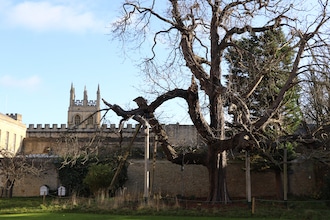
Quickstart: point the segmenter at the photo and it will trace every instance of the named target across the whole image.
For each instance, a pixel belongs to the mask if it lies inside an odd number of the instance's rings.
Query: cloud
[[[41,81],[41,79],[37,76],[31,76],[27,78],[20,78],[20,79],[13,77],[9,75],[5,75],[0,77],[0,85],[7,87],[15,88],[19,88],[27,90],[36,90],[36,88],[40,85]]]
[[[6,11],[5,12],[5,20],[8,25],[13,26],[25,27],[26,28],[38,31],[45,31],[64,30],[74,32],[83,32],[91,30],[94,31],[100,31],[105,26],[102,21],[97,19],[92,12],[86,11],[86,7],[81,7],[78,5],[69,5],[64,3],[60,4],[53,3],[46,1],[25,1],[15,5],[11,5],[5,4]]]

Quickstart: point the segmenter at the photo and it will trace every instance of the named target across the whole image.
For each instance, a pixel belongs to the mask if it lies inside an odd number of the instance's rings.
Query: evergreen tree
[[[286,40],[284,34],[281,29],[275,29],[263,33],[259,35],[252,35],[237,42],[238,47],[229,49],[226,58],[229,65],[229,73],[226,77],[231,84],[227,86],[233,94],[245,94],[248,96],[247,101],[247,106],[252,120],[261,116],[269,108],[269,104],[273,102],[276,98],[278,93],[283,86],[291,68],[292,62],[293,52],[290,46],[285,44]],[[271,140],[275,141],[282,135],[292,134],[300,123],[300,112],[298,104],[299,92],[298,86],[292,86],[291,90],[285,95],[279,110],[273,118],[271,122],[264,127],[262,136],[266,136],[267,141]],[[256,85],[258,86],[251,92],[252,88]],[[233,125],[238,122],[234,121]],[[251,95],[247,95],[250,91]]]
[[[251,118],[259,118],[269,107],[269,103],[274,102],[278,93],[284,85],[289,73],[292,63],[292,56],[293,52],[289,45],[285,45],[286,40],[284,34],[280,29],[265,32],[259,35],[253,35],[238,42],[239,48],[229,50],[226,57],[229,64],[230,73],[227,77],[232,84],[228,86],[234,94],[252,93],[247,95],[247,106]],[[272,169],[275,173],[278,197],[282,195],[281,173],[283,164],[284,146],[288,151],[288,160],[294,159],[294,143],[289,143],[281,142],[281,137],[291,134],[296,130],[300,123],[300,110],[298,104],[299,92],[299,87],[294,86],[286,93],[277,113],[273,117],[272,121],[264,126],[263,130],[255,135],[259,143],[259,147],[253,153],[251,160],[253,169],[260,170]],[[232,125],[233,129],[241,129],[237,124],[237,119]],[[258,85],[255,89],[254,85]]]

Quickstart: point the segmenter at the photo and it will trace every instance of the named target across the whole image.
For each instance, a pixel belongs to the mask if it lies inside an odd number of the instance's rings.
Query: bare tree
[[[304,75],[304,91],[306,95],[302,100],[302,105],[304,110],[304,114],[306,119],[306,123],[310,123],[315,125],[315,127],[319,128],[323,126],[327,126],[330,122],[330,68],[328,63],[330,55],[330,46],[328,45],[325,47],[319,48],[311,54],[313,63],[310,63],[309,66]]]
[[[2,189],[1,196],[12,198],[13,190],[15,183],[23,178],[27,175],[38,176],[40,172],[44,169],[44,164],[48,161],[37,158],[30,158],[24,155],[17,155],[5,149],[0,149],[0,174]]]
[[[330,165],[330,90],[330,69],[329,65],[330,51],[330,46],[324,41],[320,41],[315,44],[309,46],[315,49],[308,55],[310,59],[306,69],[303,75],[303,84],[302,88],[304,89],[305,96],[302,97],[301,103],[305,121],[303,125],[302,130],[307,138],[299,142],[302,147],[300,150],[306,159],[312,160],[322,164],[328,169]]]
[[[229,201],[226,184],[226,151],[230,149],[248,149],[254,146],[258,147],[259,140],[253,135],[257,132],[262,135],[264,129],[272,120],[277,113],[282,104],[285,93],[296,84],[299,74],[307,68],[302,61],[309,58],[314,49],[328,45],[328,39],[324,31],[329,20],[327,0],[314,3],[315,8],[312,12],[304,11],[303,4],[293,1],[246,0],[230,1],[212,0],[202,1],[194,0],[180,1],[176,0],[162,1],[149,0],[151,1],[124,1],[123,6],[123,16],[114,23],[114,36],[123,41],[125,48],[144,51],[145,47],[149,45],[151,49],[146,58],[142,58],[142,70],[151,81],[149,93],[155,95],[152,102],[147,102],[145,98],[138,97],[135,101],[139,107],[131,110],[127,110],[103,100],[106,105],[124,119],[132,118],[140,122],[146,119],[157,135],[159,143],[166,155],[168,160],[178,164],[201,164],[207,167],[209,174],[209,201],[221,201],[225,203]],[[226,68],[222,61],[226,52],[229,48],[240,49],[237,40],[248,34],[257,34],[280,27],[283,29],[288,37],[284,45],[289,45],[295,52],[293,56],[293,64],[287,75],[285,82],[272,101],[266,109],[260,109],[260,117],[252,118],[247,103],[251,94],[254,93],[263,78],[261,68],[259,79],[242,93],[230,89],[223,78]],[[207,146],[204,152],[190,152],[183,155],[176,152],[169,142],[167,135],[154,113],[164,103],[175,98],[180,98],[186,101],[189,116]],[[238,107],[235,114],[240,115],[240,120],[236,122],[243,129],[229,137],[226,137],[226,115],[234,112],[228,112],[228,101]],[[315,17],[306,16],[316,12]],[[201,100],[200,96],[206,97]]]

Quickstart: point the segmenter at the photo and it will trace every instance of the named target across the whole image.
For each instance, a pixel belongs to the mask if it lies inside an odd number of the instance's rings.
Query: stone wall
[[[153,194],[157,194],[161,193],[162,196],[175,196],[179,195],[191,198],[205,198],[208,194],[208,173],[205,167],[198,165],[187,165],[183,168],[179,165],[173,164],[166,160],[157,160],[155,166],[150,160],[150,188]],[[56,168],[50,164],[38,177],[34,176],[27,176],[16,182],[13,193],[14,196],[38,196],[40,187],[43,185],[49,186],[50,190],[56,190],[60,185]],[[313,169],[310,163],[303,161],[292,164],[292,170],[289,175],[289,193],[295,195],[313,195],[318,189],[315,188],[315,182],[313,177],[310,178],[309,175],[314,175]],[[244,161],[229,161],[227,171],[227,185],[230,197],[234,199],[239,198],[245,198],[246,194],[245,181]],[[266,172],[251,172],[251,177],[252,197],[263,198],[274,198],[277,196],[275,176],[274,172],[268,171]],[[142,198],[144,189],[144,160],[133,160],[129,160],[128,175],[128,180],[125,184],[126,190],[133,198]]]
[[[69,129],[64,125],[60,126],[54,125],[51,128],[48,124],[44,126],[40,125],[34,126],[30,125],[27,131],[27,136],[24,140],[22,150],[23,154],[44,154],[60,156],[67,156],[74,151],[87,146],[95,148],[99,147],[106,148],[110,150],[121,145],[126,147],[136,132],[136,128],[130,124],[122,130],[122,135],[123,139],[121,141],[121,136],[118,132],[118,128],[114,125],[108,126],[104,125],[100,128],[89,128]],[[140,130],[137,140],[134,144],[137,147],[143,147],[144,143],[144,139],[143,132]]]
[[[77,137],[87,137],[92,135],[96,133],[105,136],[109,136],[113,137],[115,136],[119,137],[119,128],[114,124],[108,125],[104,124],[100,127],[91,126],[91,127],[72,129],[69,128],[64,124],[59,125],[55,124],[52,125],[48,124],[43,125],[41,124],[34,125],[30,124],[27,129],[26,138],[46,138],[44,137],[52,138],[60,138],[68,134],[72,135],[73,134]],[[177,145],[192,145],[201,144],[202,141],[193,125],[168,124],[170,125],[163,125],[169,137],[169,141]],[[136,131],[138,125],[128,124],[120,130],[124,138],[130,138]],[[154,138],[154,134],[151,129],[150,133],[150,137]],[[144,136],[143,131],[139,131],[139,136]]]
[[[43,126],[39,124],[35,126],[30,124],[27,130],[26,138],[24,139],[22,151],[25,154],[49,154],[63,156],[75,147],[80,147],[90,143],[92,140],[106,148],[110,149],[120,145],[123,146],[128,146],[133,137],[136,132],[137,125],[127,124],[127,126],[121,129],[121,133],[118,132],[119,128],[114,125],[103,125],[99,128],[91,127],[93,128],[80,128],[72,130],[63,125],[57,125],[55,124],[51,126],[47,124]],[[175,146],[202,146],[204,145],[194,126],[188,125],[170,124],[172,125],[164,125],[164,129],[168,132],[169,141]],[[134,143],[134,147],[136,150],[140,149],[144,150],[145,139],[144,141],[145,134],[141,129]],[[150,130],[150,146],[155,146],[155,138],[154,133]]]
[[[207,197],[208,193],[208,172],[206,167],[199,165],[186,165],[182,170],[182,167],[165,160],[158,160],[154,170],[152,162],[150,165],[151,188],[153,193],[160,193],[164,196],[172,196],[181,195],[187,197]],[[245,187],[245,179],[244,162],[229,162],[227,172],[227,177],[228,189],[231,197],[240,198],[245,197],[246,188]],[[272,197],[276,196],[275,175],[271,172],[265,172],[261,173],[251,172],[252,185],[252,196],[259,197]],[[131,160],[128,172],[128,176],[129,178],[125,185],[125,186],[130,194],[134,195],[143,193],[144,187],[144,160]]]
[[[289,181],[289,190],[292,194],[297,195],[308,195],[312,196],[316,195],[319,190],[320,190],[319,185],[318,187],[316,183],[317,175],[314,171],[315,164],[311,161],[301,160],[294,160],[291,169]]]
[[[37,175],[27,174],[19,179],[15,181],[15,184],[13,190],[13,196],[16,197],[24,197],[39,196],[40,194],[40,187],[44,185],[48,186],[50,190],[56,190],[60,184],[58,178],[58,174],[57,169],[52,162],[52,158],[36,158],[35,160],[35,164],[39,166],[40,166],[41,162],[44,169]]]
[[[101,139],[100,146],[108,148],[113,148],[118,147],[120,141],[120,136],[118,132],[118,128],[113,125],[109,126],[102,126],[100,130],[90,129],[83,129],[71,130],[63,126],[34,126],[30,125],[22,149],[25,154],[35,155],[62,156],[67,154],[76,147],[80,147],[87,143],[96,135]],[[205,167],[197,165],[187,165],[183,167],[173,164],[166,160],[162,159],[158,159],[154,167],[150,160],[150,174],[153,193],[157,193],[161,192],[164,196],[168,195],[171,196],[180,195],[188,197],[206,197],[208,192],[208,173]],[[315,176],[312,164],[305,161],[297,161],[292,166],[289,175],[289,193],[296,195],[310,195],[318,190],[315,180]],[[43,172],[39,177],[25,177],[21,182],[16,184],[14,191],[14,196],[34,196],[38,195],[38,190],[41,185],[47,185],[54,191],[60,184],[57,177],[57,173],[55,167],[50,167],[47,172]],[[164,126],[168,133],[170,142],[174,145],[187,146],[203,146],[204,144],[193,126],[176,124]],[[228,161],[227,176],[228,190],[232,198],[244,198],[246,193],[245,182],[244,162],[232,161]],[[259,197],[273,197],[277,196],[276,187],[275,174],[270,171],[268,172],[251,172],[251,178],[252,196]],[[143,192],[144,176],[144,161],[136,158],[129,161],[128,175],[129,179],[125,185],[129,193],[137,196],[141,196]],[[128,125],[122,130],[123,138],[121,144],[126,147],[134,135],[136,126]],[[134,149],[140,149],[141,156],[143,156],[144,144],[144,132],[141,130],[134,144]],[[153,147],[155,143],[153,133],[150,133],[150,146]],[[67,140],[74,140],[74,143]]]
[[[190,196],[204,197],[207,195],[208,187],[207,189],[208,183],[207,170],[204,166],[198,165],[193,165],[185,166],[182,172],[181,165],[172,164],[171,162],[164,160],[158,160],[154,167],[152,163],[150,165],[150,186],[152,190],[152,193],[162,194],[162,196],[177,196],[175,195]],[[144,160],[130,160],[129,164],[128,173],[128,180],[125,185],[129,194],[133,195],[142,195],[144,188]]]

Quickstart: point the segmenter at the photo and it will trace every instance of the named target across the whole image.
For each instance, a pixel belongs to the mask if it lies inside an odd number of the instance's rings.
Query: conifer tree
[[[292,66],[293,51],[287,43],[288,42],[280,28],[275,30],[270,30],[258,35],[252,35],[237,42],[238,47],[229,49],[226,58],[229,65],[229,74],[226,76],[228,80],[228,87],[234,95],[242,94],[250,88],[256,85],[256,89],[250,95],[246,94],[249,98],[247,103],[247,107],[252,118],[259,118],[269,108],[269,104],[273,102],[276,98],[278,93],[283,86]],[[270,122],[265,126],[263,130],[268,139],[275,139],[281,135],[290,134],[295,131],[300,121],[300,112],[298,104],[299,92],[299,88],[293,85],[291,89],[285,95],[281,105],[279,106],[279,110]]]
[[[228,50],[226,58],[229,65],[229,72],[227,78],[231,85],[228,85],[234,95],[244,94],[244,90],[251,88],[256,81],[258,85],[253,94],[249,96],[247,104],[251,118],[258,118],[269,108],[269,104],[275,100],[278,93],[284,85],[289,73],[290,68],[292,68],[292,58],[293,52],[290,46],[286,44],[287,40],[281,29],[267,31],[259,35],[252,35],[237,42],[238,48]],[[300,123],[300,109],[298,104],[299,94],[299,86],[293,86],[285,95],[277,113],[269,123],[265,125],[262,131],[256,135],[260,148],[254,151],[252,159],[253,167],[258,170],[272,169],[275,173],[278,187],[278,195],[282,195],[281,190],[281,176],[283,157],[283,151],[284,147],[288,148],[289,155],[289,159],[293,159],[294,155],[293,143],[285,143],[280,140],[285,136],[293,134],[296,130]],[[231,125],[233,129],[241,130],[235,119]]]

